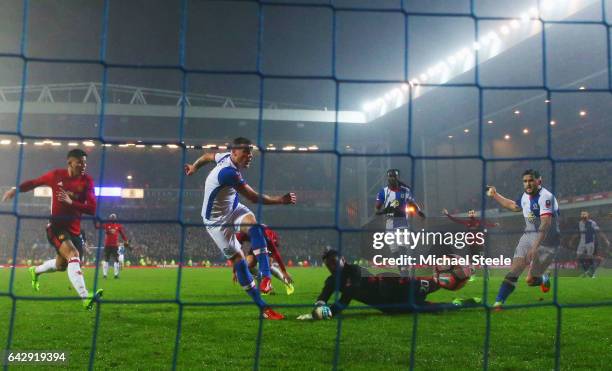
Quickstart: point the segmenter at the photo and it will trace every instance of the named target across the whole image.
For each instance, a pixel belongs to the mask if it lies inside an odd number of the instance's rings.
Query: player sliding
[[[512,261],[511,270],[506,276],[500,287],[494,306],[500,309],[514,289],[519,278],[525,268],[529,267],[526,283],[530,286],[540,286],[542,292],[547,293],[550,288],[550,277],[545,271],[552,261],[560,245],[560,233],[558,223],[559,208],[557,200],[553,194],[541,186],[542,181],[539,172],[530,168],[523,173],[522,177],[524,192],[516,202],[504,197],[496,191],[496,187],[488,186],[487,195],[495,200],[503,207],[511,211],[518,212],[522,211],[525,219],[526,226],[523,234],[519,241]]]
[[[292,295],[295,290],[292,277],[287,271],[281,256],[279,248],[280,244],[278,234],[269,227],[265,225],[262,225],[265,237],[271,260],[270,269],[272,274],[282,282],[285,286],[287,295]],[[248,253],[246,257],[250,272],[257,277],[261,275],[257,267],[257,263],[248,235],[242,232],[238,232],[236,237],[242,245],[248,243],[249,245]]]
[[[106,279],[108,274],[109,266],[109,261],[113,261],[114,274],[114,278],[118,280],[120,271],[119,250],[119,237],[120,235],[124,243],[124,246],[129,248],[129,243],[122,225],[116,222],[117,218],[117,214],[111,213],[109,217],[110,222],[102,224],[95,222],[94,224],[96,229],[103,229],[105,234],[103,270],[103,278]]]
[[[67,156],[67,169],[58,169],[52,170],[38,178],[26,181],[19,185],[18,192],[28,192],[39,186],[49,186],[52,191],[52,203],[50,220],[46,230],[48,241],[56,248],[57,255],[55,259],[48,260],[39,266],[29,268],[33,289],[39,292],[39,276],[44,273],[59,271],[67,271],[69,280],[83,301],[84,309],[91,310],[96,299],[102,296],[103,290],[99,288],[94,295],[88,292],[80,266],[80,258],[83,254],[81,232],[81,214],[94,215],[96,210],[96,198],[94,192],[94,184],[92,178],[85,173],[87,154],[81,149],[72,149]],[[18,189],[13,188],[3,195],[2,201],[12,200]]]
[[[267,293],[272,290],[270,265],[266,241],[262,226],[257,224],[254,214],[245,206],[239,202],[238,193],[254,203],[260,203],[268,205],[279,204],[296,204],[296,197],[294,193],[290,193],[280,196],[270,196],[258,193],[249,186],[242,177],[240,170],[248,168],[253,158],[251,141],[245,138],[240,137],[233,140],[229,153],[208,153],[203,155],[192,164],[185,164],[185,171],[188,176],[194,174],[203,166],[214,161],[216,165],[206,177],[204,200],[202,210],[202,215],[207,231],[227,259],[231,260],[239,282],[256,304],[262,311],[264,318],[274,320],[284,319],[283,315],[272,310],[261,298],[260,291]],[[258,288],[249,270],[240,245],[235,235],[239,231],[248,235],[263,278]]]
[[[414,304],[421,311],[434,312],[446,309],[452,306],[465,306],[481,303],[481,298],[455,299],[450,303],[433,303],[426,301],[427,296],[441,288],[454,289],[446,286],[444,282],[432,276],[402,277],[398,274],[384,273],[374,275],[365,268],[347,262],[336,250],[330,249],[323,254],[322,261],[331,274],[326,280],[323,288],[314,307],[326,306],[335,291],[337,281],[340,296],[338,301],[329,307],[329,313],[325,313],[320,317],[307,314],[299,316],[299,320],[316,319],[326,319],[336,315],[345,309],[353,299],[386,313],[406,313],[414,311]]]

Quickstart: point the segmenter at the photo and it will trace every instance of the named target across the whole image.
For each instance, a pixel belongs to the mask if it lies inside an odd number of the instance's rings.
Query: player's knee
[[[516,284],[518,280],[518,276],[512,272],[510,272],[505,276],[504,281],[514,286],[516,286]]]
[[[261,251],[267,246],[266,242],[263,228],[259,225],[253,225],[248,229],[248,233],[253,249],[254,254],[256,255],[266,251]]]

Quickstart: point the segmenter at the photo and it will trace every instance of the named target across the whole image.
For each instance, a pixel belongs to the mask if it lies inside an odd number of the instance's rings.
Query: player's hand
[[[442,211],[442,214],[445,215],[449,215],[448,211],[445,207]]]
[[[282,204],[296,204],[297,198],[295,193],[291,192],[286,194],[281,197]]]
[[[197,168],[194,165],[190,164],[185,164],[184,167],[185,174],[188,176],[190,176],[196,173],[197,172]]]
[[[487,189],[486,193],[488,197],[492,198],[497,194],[496,189],[496,187],[487,185]]]
[[[2,197],[2,202],[4,202],[10,200],[15,196],[16,192],[16,188],[11,188],[11,189],[5,192]]]
[[[65,190],[60,188],[59,193],[58,191],[57,197],[58,201],[71,205],[73,201]]]

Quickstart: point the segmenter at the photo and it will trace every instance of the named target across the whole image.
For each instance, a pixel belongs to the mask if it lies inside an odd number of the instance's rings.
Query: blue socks
[[[502,283],[498,292],[496,299],[497,302],[501,302],[504,303],[510,294],[514,291],[518,278],[514,277],[510,277],[506,276],[506,277]]]
[[[260,293],[254,280],[248,269],[247,263],[243,258],[239,262],[234,264],[235,269],[237,278],[240,285],[244,288],[247,293],[253,300],[258,307],[262,308],[268,306],[262,299]]]
[[[270,265],[269,260],[266,240],[265,239],[263,229],[260,225],[254,225],[249,228],[248,233],[254,255],[257,257],[259,269],[263,277],[271,277]]]

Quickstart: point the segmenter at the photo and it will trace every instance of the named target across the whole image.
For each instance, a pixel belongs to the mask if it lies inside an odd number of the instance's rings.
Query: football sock
[[[269,259],[266,241],[264,237],[262,226],[256,225],[249,228],[248,233],[251,243],[253,252],[256,257],[258,261],[259,269],[264,277],[269,277],[271,276]]]
[[[517,277],[512,277],[506,276],[499,289],[496,299],[496,301],[504,303],[505,301],[508,297],[514,290],[516,286],[516,283],[518,279]]]
[[[265,302],[262,299],[259,291],[248,269],[248,265],[244,259],[242,259],[234,265],[238,281],[243,288],[247,293],[260,308],[267,306]]]
[[[108,273],[109,267],[109,266],[107,261],[103,261],[102,263],[103,271],[103,276],[105,276],[106,277]]]
[[[56,261],[55,259],[51,259],[44,262],[40,265],[35,268],[35,270],[36,274],[40,274],[50,272],[55,272],[56,270]]]
[[[284,275],[282,271],[278,265],[274,264],[272,264],[272,266],[270,268],[272,275],[277,278],[283,282],[284,282]]]
[[[120,269],[119,264],[118,262],[114,262],[113,269],[114,267],[114,276],[118,276],[119,275],[119,271]]]
[[[80,258],[76,257],[69,260],[67,270],[68,276],[70,281],[77,292],[82,299],[86,299],[88,295],[88,292],[86,288],[82,272],[80,266]]]

